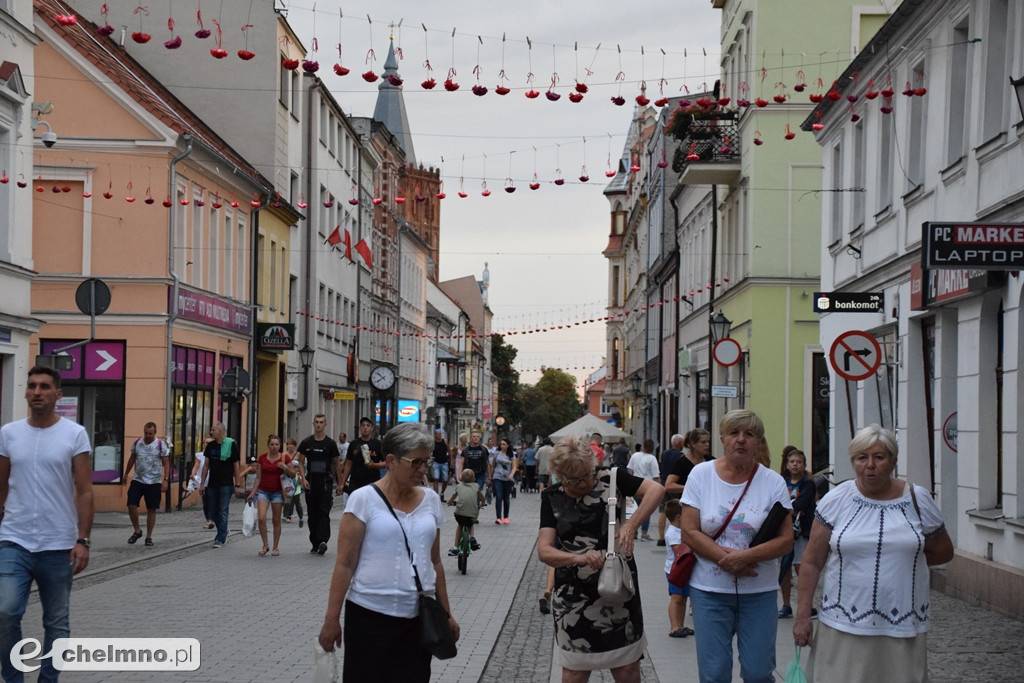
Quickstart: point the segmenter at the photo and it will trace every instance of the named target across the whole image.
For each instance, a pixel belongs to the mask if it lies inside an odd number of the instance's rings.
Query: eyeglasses
[[[570,479],[562,479],[563,486],[578,486],[586,484],[596,476],[596,472],[591,472],[591,473],[582,477]]]
[[[425,466],[428,467],[434,463],[434,458],[413,458],[402,456],[399,459],[408,463],[415,469],[419,469]]]

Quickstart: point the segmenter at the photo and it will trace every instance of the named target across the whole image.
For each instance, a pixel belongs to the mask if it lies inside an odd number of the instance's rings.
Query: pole
[[[711,201],[712,205],[710,281],[709,296],[708,321],[709,352],[708,361],[707,409],[707,423],[704,428],[713,433],[713,397],[710,390],[713,385],[714,368],[713,345],[715,341],[711,321],[714,316],[715,290],[715,282],[717,274],[717,233],[718,229],[717,196],[717,185],[711,185]]]

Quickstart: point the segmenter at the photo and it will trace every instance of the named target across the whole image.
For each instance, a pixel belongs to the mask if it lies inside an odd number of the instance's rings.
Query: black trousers
[[[343,632],[344,646],[343,683],[379,682],[384,683],[429,683],[431,655],[419,645],[419,618],[401,618],[383,614],[365,608],[346,600]]]
[[[318,547],[321,542],[328,543],[331,537],[330,514],[333,503],[333,494],[329,482],[325,483],[309,480],[310,488],[305,491],[308,532],[311,544],[314,549]]]

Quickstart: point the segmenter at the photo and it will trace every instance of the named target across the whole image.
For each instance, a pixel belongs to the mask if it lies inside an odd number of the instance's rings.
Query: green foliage
[[[577,390],[575,377],[559,369],[546,368],[536,385],[524,385],[521,390],[519,403],[523,412],[522,422],[524,434],[530,436],[546,436],[576,419],[581,415],[583,408]]]
[[[492,349],[491,360],[491,369],[497,380],[498,388],[498,413],[505,416],[508,425],[517,425],[522,418],[522,408],[520,403],[517,399],[520,391],[519,372],[513,368],[513,364],[518,352],[516,348],[506,343],[501,335],[492,335],[491,340]]]

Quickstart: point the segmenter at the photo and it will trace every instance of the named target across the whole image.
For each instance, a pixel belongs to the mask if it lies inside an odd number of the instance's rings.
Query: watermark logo
[[[62,638],[56,639],[50,652],[43,654],[40,642],[33,638],[26,638],[15,644],[11,652],[11,663],[19,671],[29,673],[40,668],[42,660],[51,659],[53,667],[59,671],[196,671],[200,665],[200,644],[197,639],[189,638]]]

